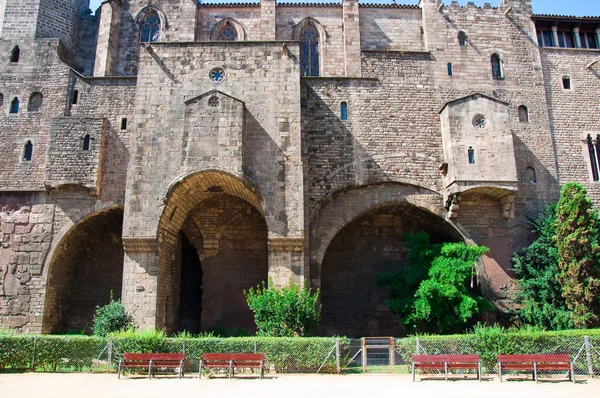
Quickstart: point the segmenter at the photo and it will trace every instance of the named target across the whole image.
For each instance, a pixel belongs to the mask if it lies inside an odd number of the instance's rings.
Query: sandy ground
[[[519,397],[534,398],[572,397],[583,398],[600,398],[600,380],[583,378],[576,384],[565,381],[554,381],[537,383],[527,380],[500,383],[496,378],[479,382],[475,380],[457,380],[446,382],[442,380],[427,380],[413,383],[409,375],[286,375],[274,377],[267,377],[263,380],[243,378],[237,379],[209,379],[158,377],[150,380],[143,378],[123,378],[118,380],[116,374],[53,374],[27,373],[23,374],[0,374],[0,397],[5,398],[63,398],[68,397],[103,398],[139,397],[143,398],[162,397],[218,397],[305,398],[328,397],[360,398],[382,396],[420,398],[438,397],[447,398],[515,398]]]

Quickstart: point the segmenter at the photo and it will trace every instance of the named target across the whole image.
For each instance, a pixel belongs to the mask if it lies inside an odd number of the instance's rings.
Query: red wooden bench
[[[575,378],[573,370],[573,365],[568,354],[520,354],[518,355],[498,355],[498,369],[500,381],[502,382],[502,374],[503,370],[532,371],[534,380],[538,382],[538,371],[557,370],[561,370],[568,371],[570,376],[570,380],[575,383]]]
[[[415,381],[416,369],[444,371],[446,381],[448,377],[449,370],[457,369],[464,370],[476,370],[478,380],[481,381],[481,370],[480,359],[478,355],[455,355],[412,355],[412,371],[413,381]]]
[[[199,379],[201,376],[202,368],[209,369],[214,368],[219,369],[228,369],[228,377],[230,378],[235,375],[235,368],[241,369],[246,368],[259,369],[261,380],[263,377],[264,354],[260,353],[203,353],[199,366]]]
[[[180,379],[184,374],[183,366],[185,359],[185,354],[181,353],[124,353],[123,358],[119,361],[118,370],[118,378],[120,378],[121,370],[125,368],[129,369],[134,368],[148,368],[148,378],[150,378],[154,371],[158,368],[171,368],[178,369]]]

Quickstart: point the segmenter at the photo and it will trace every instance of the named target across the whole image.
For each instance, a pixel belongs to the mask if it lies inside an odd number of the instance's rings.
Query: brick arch
[[[212,169],[197,172],[176,178],[169,186],[163,200],[165,205],[159,221],[157,234],[158,252],[158,278],[157,283],[158,297],[165,299],[166,305],[157,305],[157,319],[163,319],[168,330],[175,330],[179,308],[179,294],[177,280],[180,269],[178,262],[179,246],[179,233],[188,215],[197,205],[218,195],[226,194],[243,200],[248,203],[258,211],[264,220],[268,232],[269,229],[268,220],[265,216],[264,201],[257,187],[245,178],[222,170]]]
[[[111,291],[116,299],[121,297],[123,270],[123,245],[122,240],[123,206],[110,202],[100,203],[77,214],[57,233],[45,261],[43,275],[46,285],[42,323],[42,333],[66,330],[85,330],[89,332],[96,306],[107,304]]]
[[[374,185],[367,185],[340,192],[328,202],[323,205],[311,221],[310,228],[310,255],[311,279],[314,271],[319,271],[329,245],[334,238],[344,227],[360,217],[380,208],[396,204],[407,204],[416,209],[437,217],[444,229],[455,237],[465,241],[467,237],[454,225],[445,219],[445,214],[442,195],[421,187],[394,183],[385,183]],[[319,285],[318,281],[312,281],[315,283]]]

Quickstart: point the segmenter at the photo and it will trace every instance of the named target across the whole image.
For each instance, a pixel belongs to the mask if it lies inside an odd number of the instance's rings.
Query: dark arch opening
[[[43,101],[43,97],[41,93],[37,92],[35,92],[30,96],[28,104],[28,111],[31,112],[36,112],[40,110],[42,106]]]
[[[10,62],[14,62],[13,63],[19,62],[20,54],[20,48],[17,46],[16,46],[12,49],[11,53]]]
[[[44,333],[83,332],[90,333],[96,308],[109,303],[111,291],[115,300],[121,298],[124,256],[122,238],[123,209],[117,207],[99,212],[84,219],[72,227],[55,249],[49,268],[42,329]]]
[[[268,269],[267,227],[263,216],[256,208],[243,199],[224,193],[217,193],[194,207],[188,214],[179,234],[180,250],[180,271],[178,291],[179,295],[178,329],[196,333],[204,331],[215,331],[222,334],[250,334],[256,331],[252,313],[248,308],[243,291],[267,281]]]
[[[16,97],[11,101],[10,106],[9,113],[13,114],[17,114],[19,109],[19,101],[17,97]]]
[[[29,140],[28,140],[25,145],[23,151],[23,155],[22,159],[25,161],[30,161],[32,160],[33,146],[32,142]]]
[[[91,139],[89,134],[87,134],[84,136],[83,143],[83,150],[85,151],[89,151],[90,149],[90,141]]]
[[[387,288],[376,285],[377,274],[393,272],[406,266],[406,259],[409,249],[405,244],[405,234],[424,231],[430,234],[433,243],[462,241],[452,226],[433,214],[406,203],[395,203],[373,209],[345,226],[334,238],[327,249],[321,268],[321,301],[323,306],[321,317],[321,333],[326,336],[341,335],[352,337],[377,336],[400,336],[406,334],[398,318],[391,313],[385,303],[388,298]]]

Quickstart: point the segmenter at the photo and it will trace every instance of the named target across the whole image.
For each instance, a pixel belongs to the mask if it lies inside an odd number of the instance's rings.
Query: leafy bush
[[[319,290],[313,295],[310,288],[302,287],[290,282],[290,285],[279,289],[272,286],[268,288],[263,284],[244,292],[249,307],[254,313],[254,317],[257,328],[257,335],[262,336],[282,337],[303,336],[310,334],[319,321],[321,306],[318,302]]]
[[[558,251],[555,239],[556,231],[556,205],[548,205],[543,213],[535,220],[530,220],[533,232],[538,234],[538,238],[530,245],[523,249],[522,253],[513,257],[513,268],[517,277],[519,287],[517,301],[523,306],[516,311],[516,321],[523,323],[534,325],[552,330],[561,330],[574,328],[572,314],[568,309],[557,277],[559,273],[558,256]]]
[[[93,334],[99,336],[105,336],[110,333],[123,330],[134,325],[132,315],[127,312],[119,300],[113,300],[112,292],[111,291],[110,303],[102,307],[98,306],[93,319],[94,324],[93,327]]]
[[[428,328],[442,332],[457,331],[463,330],[471,319],[480,312],[491,307],[490,303],[469,289],[469,281],[471,280],[475,263],[488,249],[482,246],[469,246],[463,243],[431,244],[430,237],[426,232],[406,235],[406,244],[411,249],[407,257],[408,266],[393,273],[378,275],[377,283],[388,287],[391,299],[386,302],[393,313],[398,314],[406,328],[414,331],[421,323],[426,323]]]

